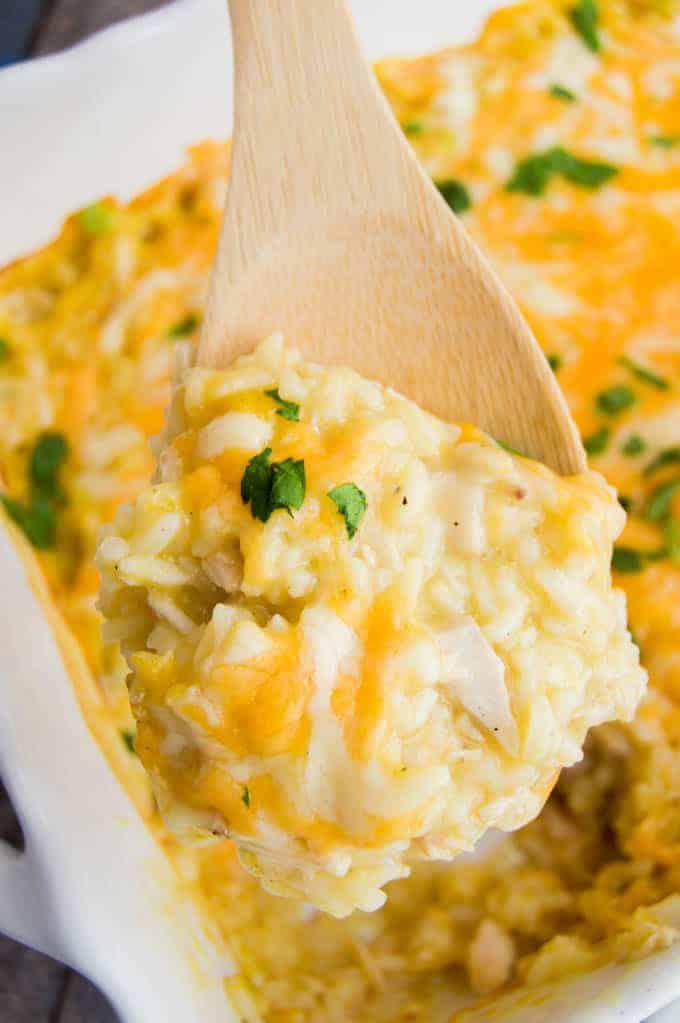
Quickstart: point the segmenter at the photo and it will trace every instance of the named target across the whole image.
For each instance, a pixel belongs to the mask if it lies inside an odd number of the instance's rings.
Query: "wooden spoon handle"
[[[268,202],[256,205],[258,216],[272,218],[257,231],[271,237],[271,229],[312,205],[323,205],[324,210],[354,211],[364,203],[368,189],[385,187],[386,148],[405,152],[406,145],[362,53],[344,0],[230,0],[235,67],[234,173],[248,175],[251,194],[268,196]],[[404,203],[403,188],[397,188],[397,202]],[[386,130],[386,122],[392,121],[393,131]]]
[[[424,176],[363,56],[344,0],[230,0],[235,70],[234,133],[229,187],[219,243],[211,279],[199,349],[199,361],[216,364],[240,312],[234,309],[233,285],[244,277],[253,264],[267,260],[277,240],[318,237],[321,231],[331,237],[340,225],[358,222],[378,206],[384,215],[407,220],[418,205]]]
[[[529,328],[456,217],[451,214],[406,141],[362,54],[343,0],[230,0],[235,66],[235,125],[229,188],[197,355],[198,365],[226,366],[273,330],[282,329],[294,345],[321,362],[348,364],[368,377],[390,384],[438,415],[469,420],[562,471],[573,471],[583,465],[583,452],[563,398]]]

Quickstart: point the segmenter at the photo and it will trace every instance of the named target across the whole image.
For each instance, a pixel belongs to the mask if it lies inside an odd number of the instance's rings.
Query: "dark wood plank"
[[[20,945],[0,934],[0,1020],[4,1023],[52,1023],[58,1019],[55,1013],[59,1004],[69,971],[60,964]],[[23,842],[20,825],[6,791],[0,781],[0,839],[8,842],[16,848],[22,848]]]
[[[0,935],[0,1021],[7,1023],[56,1023],[55,1008],[59,1003],[68,971],[61,965]],[[108,1018],[102,1015],[100,1023],[108,1022]],[[92,1023],[99,1023],[99,1019],[93,1016]]]
[[[117,1023],[117,1016],[103,995],[91,984],[76,973],[70,973],[55,1023],[64,1023]]]
[[[4,0],[0,5],[0,67],[23,58],[30,46],[43,6],[43,0]]]
[[[165,5],[170,0],[54,0],[47,8],[32,52],[36,55],[50,53],[72,45],[89,34],[130,16],[145,13]]]
[[[8,795],[0,778],[0,838],[11,845],[16,849],[23,849],[23,837],[20,824]]]

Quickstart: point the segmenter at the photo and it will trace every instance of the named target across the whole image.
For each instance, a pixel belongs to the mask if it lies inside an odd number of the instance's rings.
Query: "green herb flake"
[[[673,499],[676,492],[680,486],[680,478],[670,480],[662,484],[655,489],[649,499],[645,511],[645,515],[648,520],[654,522],[662,522],[669,516]]]
[[[567,88],[557,83],[550,86],[549,92],[552,97],[565,102],[574,102],[577,98],[573,92]]]
[[[35,498],[29,506],[8,496],[3,495],[1,499],[7,513],[14,522],[24,533],[32,545],[37,549],[48,549],[54,546],[56,535],[56,517],[54,509],[48,501],[39,497]]]
[[[7,339],[3,337],[0,337],[0,363],[4,362],[8,360],[11,354],[11,347]]]
[[[413,120],[403,124],[402,129],[405,135],[409,137],[416,137],[422,135],[425,127],[421,121]]]
[[[69,452],[68,442],[63,434],[52,431],[48,431],[39,436],[34,445],[29,458],[28,468],[31,496],[29,502],[25,503],[8,496],[3,496],[2,501],[9,516],[23,531],[33,546],[39,549],[48,549],[54,546],[56,535],[56,513],[54,505],[64,500],[59,483],[59,471]]]
[[[668,380],[654,372],[648,368],[637,363],[626,356],[622,356],[619,360],[619,363],[631,372],[635,377],[659,390],[670,390],[670,384]]]
[[[650,475],[662,468],[672,464],[680,463],[680,446],[673,446],[663,450],[648,463],[644,470],[644,475]]]
[[[680,135],[667,136],[665,135],[651,135],[648,140],[650,145],[664,149],[671,149],[680,143]]]
[[[569,152],[561,146],[556,146],[542,152],[534,154],[523,159],[518,163],[513,174],[506,184],[506,190],[513,192],[522,192],[532,196],[539,196],[543,194],[552,177],[557,174],[576,186],[592,189],[598,188],[618,173],[618,168],[607,163],[582,159]]]
[[[506,190],[512,192],[520,192],[536,197],[543,194],[554,172],[553,162],[549,151],[528,156],[519,161],[511,177],[506,184]]]
[[[551,369],[556,374],[562,366],[563,360],[560,355],[555,353],[551,353],[546,356],[549,365]]]
[[[635,456],[642,453],[646,448],[646,442],[639,434],[631,434],[622,446],[621,450],[624,455],[631,456]]]
[[[503,441],[495,438],[497,444],[505,451],[510,454],[514,456],[521,457],[527,457],[522,452]]]
[[[241,797],[241,799],[246,808],[250,810],[251,803],[251,799],[250,792],[248,786],[244,786]]]
[[[301,508],[305,496],[306,484],[304,461],[289,458],[281,462],[272,464],[271,494],[270,498],[271,510],[282,509],[287,510],[292,517],[292,511]]]
[[[169,327],[167,331],[167,336],[171,338],[180,338],[188,336],[194,333],[198,327],[200,322],[197,316],[189,312],[186,316]]]
[[[270,499],[272,470],[269,461],[272,451],[269,447],[250,459],[247,465],[241,483],[241,496],[244,504],[250,503],[253,517],[263,522],[267,521],[271,514],[271,506]]]
[[[586,451],[590,455],[595,455],[603,453],[605,451],[610,439],[610,429],[605,427],[583,439],[583,445]]]
[[[81,227],[86,234],[92,237],[95,237],[107,234],[112,230],[114,223],[114,213],[112,209],[102,203],[94,203],[79,211],[78,218]]]
[[[31,496],[29,502],[25,503],[8,496],[3,496],[2,501],[9,516],[23,531],[33,546],[39,549],[47,549],[54,546],[56,535],[56,517],[55,504],[64,500],[59,483],[59,471],[69,452],[69,446],[65,436],[61,433],[54,431],[48,431],[39,436],[34,445],[29,458],[28,469]]]
[[[553,159],[556,172],[573,184],[583,188],[596,189],[618,173],[618,169],[613,165],[599,161],[593,161],[582,159],[571,154],[561,147],[556,147],[553,151]]]
[[[120,733],[122,741],[130,754],[136,755],[136,736],[133,731],[126,729],[122,729]]]
[[[62,433],[49,431],[42,434],[37,440],[33,448],[29,464],[30,481],[34,492],[46,499],[61,499],[61,494],[58,477],[60,468],[68,456],[69,452],[69,446],[66,438]]]
[[[460,181],[453,179],[448,179],[435,182],[440,193],[448,205],[454,213],[460,214],[470,209],[472,205],[472,202],[470,194],[466,187]]]
[[[621,573],[636,573],[643,570],[645,559],[643,554],[636,549],[624,546],[615,546],[613,550],[612,560],[611,564],[613,569]]]
[[[266,448],[248,462],[241,483],[241,496],[244,503],[250,503],[252,516],[262,522],[267,522],[274,510],[281,509],[287,510],[290,514],[301,507],[304,500],[306,486],[304,462],[290,458],[278,463],[269,463],[272,448]]]
[[[631,512],[633,506],[633,502],[631,498],[627,496],[623,495],[618,495],[618,501],[620,505],[624,510],[627,514]]]
[[[367,507],[367,499],[365,493],[355,484],[350,482],[337,486],[328,492],[328,496],[336,506],[337,510],[344,518],[348,536],[350,540],[354,537]]]
[[[665,524],[664,531],[668,555],[674,563],[680,564],[680,521],[671,516]]]
[[[596,398],[596,407],[599,412],[610,415],[614,415],[634,405],[636,400],[634,392],[628,387],[624,385],[617,385],[603,391],[598,394]]]
[[[294,402],[281,398],[278,389],[275,388],[264,392],[267,396],[271,398],[277,403],[279,407],[276,411],[276,414],[289,421],[299,421],[300,405]]]
[[[570,21],[575,30],[579,34],[587,48],[596,53],[600,51],[601,45],[598,29],[599,15],[598,6],[595,0],[580,0],[569,12]]]

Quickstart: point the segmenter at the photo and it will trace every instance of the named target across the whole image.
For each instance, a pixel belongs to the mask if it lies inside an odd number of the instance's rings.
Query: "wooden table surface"
[[[0,1023],[116,1023],[117,1017],[103,996],[87,981],[74,972],[39,954],[0,936]],[[53,0],[44,4],[29,35],[28,56],[50,53],[73,44],[89,34],[127,16],[146,12],[162,6],[168,0]],[[20,832],[7,797],[0,785],[0,836],[16,844],[20,841]],[[148,1023],[163,1023],[153,1020]]]

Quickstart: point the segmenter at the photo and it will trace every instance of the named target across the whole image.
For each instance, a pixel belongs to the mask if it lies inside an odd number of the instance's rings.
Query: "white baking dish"
[[[22,856],[0,846],[0,930],[81,969],[106,991],[126,1023],[228,1023],[236,1018],[224,1000],[221,979],[232,965],[220,960],[194,908],[179,889],[172,870],[146,830],[85,725],[51,628],[27,582],[24,568],[7,536],[0,534],[0,769],[21,815],[28,851]],[[223,0],[181,0],[167,9],[114,28],[69,52],[0,72],[0,264],[48,241],[65,214],[106,192],[128,197],[177,166],[188,143],[228,135],[231,115],[231,75],[227,20]],[[680,995],[680,945],[638,963],[601,970],[549,991],[519,992],[497,1009],[484,1008],[469,1019],[563,1023],[636,1023]],[[355,0],[353,7],[369,56],[420,52],[472,36],[494,3],[490,0]]]

